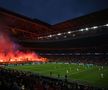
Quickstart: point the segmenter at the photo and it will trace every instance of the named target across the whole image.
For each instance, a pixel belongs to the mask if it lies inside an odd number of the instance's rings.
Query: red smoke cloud
[[[36,61],[41,62],[45,62],[48,60],[46,58],[40,57],[40,56],[33,52],[23,52],[18,50],[18,48],[16,48],[17,44],[13,43],[9,37],[7,33],[3,32],[0,30],[1,31],[0,34],[0,63],[16,63],[31,62],[38,62]]]
[[[5,51],[10,51],[14,50],[14,43],[10,41],[10,40],[5,33],[0,33],[0,52]]]

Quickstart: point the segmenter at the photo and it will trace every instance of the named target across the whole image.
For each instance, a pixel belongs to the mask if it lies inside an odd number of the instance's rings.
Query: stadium
[[[87,15],[72,19],[53,25],[48,24],[37,19],[31,19],[27,17],[2,8],[0,8],[0,90],[108,90],[108,9],[106,9],[92,13],[91,13]]]

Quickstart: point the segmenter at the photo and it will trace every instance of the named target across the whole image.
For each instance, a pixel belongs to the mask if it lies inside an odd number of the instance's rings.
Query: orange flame
[[[32,62],[47,62],[47,59],[40,56],[33,52],[25,52],[19,51],[17,47],[14,46],[18,46],[16,44],[11,41],[13,40],[11,40],[6,32],[1,32],[4,31],[2,30],[7,31],[3,29],[1,25],[0,28],[1,26],[0,31],[0,64],[4,64],[7,63],[8,64],[13,63],[17,63]]]
[[[39,56],[33,52],[26,52],[26,53],[19,51],[15,51],[17,52],[9,52],[5,54],[6,53],[0,53],[0,63],[9,63],[7,64],[14,63],[21,63],[34,62],[47,62],[48,61],[47,58],[42,58],[44,57]]]

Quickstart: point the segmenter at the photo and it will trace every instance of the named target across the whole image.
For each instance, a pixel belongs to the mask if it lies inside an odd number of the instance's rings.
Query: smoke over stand
[[[47,59],[42,57],[38,55],[34,52],[24,52],[19,50],[20,46],[19,48],[19,45],[14,43],[10,38],[7,32],[5,32],[5,29],[3,32],[3,28],[0,27],[0,64],[5,64],[20,63],[35,62],[46,62],[47,60]]]

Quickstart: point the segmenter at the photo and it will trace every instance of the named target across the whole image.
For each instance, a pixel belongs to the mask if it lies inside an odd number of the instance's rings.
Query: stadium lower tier
[[[42,56],[45,57],[50,61],[48,62],[64,62],[75,63],[79,63],[90,64],[103,65],[108,65],[108,55],[53,55],[55,56],[51,55],[46,55],[48,56]]]
[[[56,68],[57,72],[58,70],[57,69],[61,69],[59,68],[58,68],[61,64],[57,64],[60,65],[58,66],[55,64],[51,64],[51,63],[49,64],[41,64],[35,65],[37,64],[33,65],[22,65],[14,66],[10,69],[9,70],[10,65],[8,68],[9,69],[7,69],[3,67],[3,69],[1,66],[0,71],[0,90],[108,90],[107,83],[107,82],[105,83],[106,80],[105,79],[106,75],[102,73],[98,75],[100,76],[98,77],[97,77],[100,81],[98,81],[97,82],[99,85],[99,82],[102,84],[102,81],[104,81],[104,83],[105,87],[101,86],[103,87],[99,86],[100,87],[90,85],[87,83],[85,84],[80,82],[72,81],[73,82],[68,81],[68,73],[70,73],[70,71],[66,70],[65,70],[67,74],[64,74],[64,79],[62,78],[61,80],[61,74],[63,74],[63,73],[62,71],[59,75],[58,73],[58,78],[51,77],[53,76],[53,72],[52,71],[53,71],[55,67],[51,68],[52,65],[56,66]],[[51,76],[47,76],[43,75],[45,76],[39,74],[33,73],[33,70],[36,71],[34,70],[39,71],[35,69],[37,68],[37,66],[40,71],[42,70],[40,69],[44,69],[43,72],[46,71],[46,73],[50,75]],[[74,69],[76,68],[76,72],[77,72],[76,76],[80,77],[81,73],[78,74],[79,70],[81,72],[79,67],[79,69],[77,68],[74,66],[75,67]],[[94,79],[94,84],[96,80],[93,76],[92,78],[93,75],[91,74],[92,80]],[[49,72],[49,73],[47,72],[48,67],[49,67],[50,71],[51,69],[53,70]],[[46,70],[45,66],[43,67],[42,65],[46,65],[47,69]],[[61,68],[62,69],[66,67],[66,66],[62,67]],[[63,64],[64,65],[69,65],[67,64]],[[74,76],[75,72],[74,73],[72,76]],[[93,71],[89,72],[92,73],[92,72]],[[83,76],[86,77],[86,76],[87,75]],[[104,80],[101,79],[105,78],[104,79]],[[105,68],[104,66],[103,69]],[[106,79],[108,80],[107,77]],[[60,72],[62,70],[59,71]],[[86,72],[85,74],[87,74]],[[102,70],[102,67],[101,68]],[[13,68],[15,69],[12,69]],[[108,71],[108,68],[107,69]]]
[[[90,55],[86,56],[74,55],[76,56],[68,55],[70,56],[63,55],[59,56],[59,55],[54,56],[48,55],[43,57],[47,58],[49,62],[33,62],[27,63],[11,64],[7,64],[3,65],[2,63],[0,70],[0,90],[108,90],[108,65],[108,57],[106,56],[97,56],[99,55],[92,56]]]

